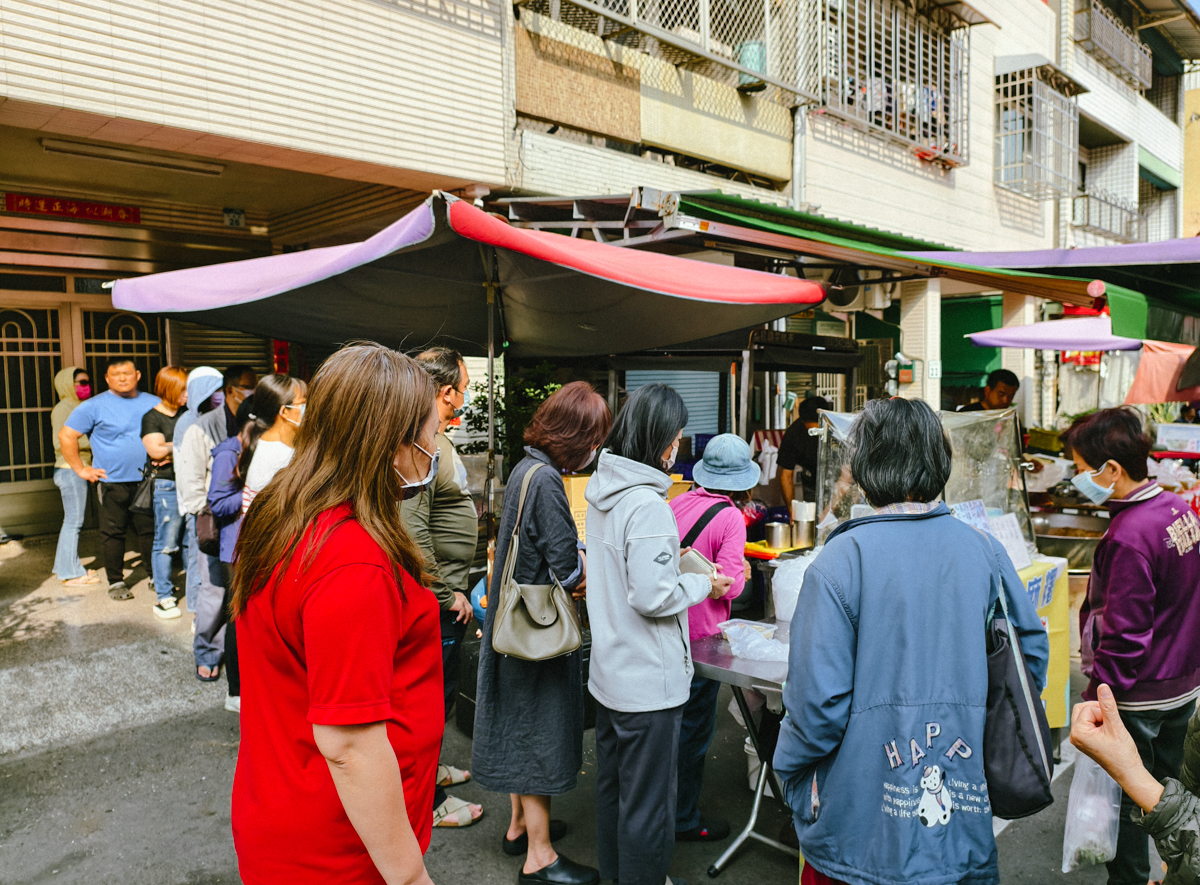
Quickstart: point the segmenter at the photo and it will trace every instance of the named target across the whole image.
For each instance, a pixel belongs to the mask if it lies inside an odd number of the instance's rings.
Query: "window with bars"
[[[1178,191],[1161,189],[1143,178],[1139,180],[1139,211],[1145,217],[1146,231],[1146,240],[1150,242],[1172,239],[1178,236],[1176,220]]]
[[[114,356],[129,357],[142,375],[138,389],[152,393],[156,374],[164,365],[163,340],[163,323],[161,319],[116,311],[83,311],[83,327],[85,367],[89,372],[98,393],[107,389],[104,379],[107,360]]]
[[[820,35],[815,59],[817,81],[809,90],[817,94],[827,113],[908,146],[921,158],[954,167],[968,162],[969,82],[969,32],[967,24],[937,4],[894,0],[809,0],[809,31]]]
[[[2,308],[0,312],[0,383],[4,384],[0,398],[0,483],[50,479],[53,475],[55,457],[50,416],[57,399],[53,384],[54,375],[62,368],[58,310],[54,309],[24,309]]]
[[[1180,100],[1180,77],[1163,75],[1153,72],[1151,87],[1144,94],[1147,101],[1175,123],[1179,124]]]
[[[1079,185],[1078,107],[1072,95],[1059,89],[1072,90],[1071,85],[1048,65],[1003,73],[996,76],[995,165],[994,181],[997,186],[1036,200],[1056,199],[1073,195]]]

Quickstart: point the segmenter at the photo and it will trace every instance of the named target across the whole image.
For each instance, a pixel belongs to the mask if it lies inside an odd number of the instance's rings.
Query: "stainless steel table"
[[[768,755],[760,747],[760,724],[756,723],[745,697],[745,690],[757,690],[769,696],[780,697],[787,674],[787,663],[755,661],[734,657],[728,643],[720,635],[703,638],[692,643],[692,655],[697,675],[730,685],[760,762],[760,768],[751,815],[744,828],[725,851],[707,870],[709,877],[716,877],[745,842],[752,838],[794,857],[799,857],[798,851],[758,832],[755,828],[765,789],[770,777],[775,795],[782,801],[783,792]],[[790,622],[778,622],[775,638],[787,642]],[[772,618],[764,623],[776,623]]]

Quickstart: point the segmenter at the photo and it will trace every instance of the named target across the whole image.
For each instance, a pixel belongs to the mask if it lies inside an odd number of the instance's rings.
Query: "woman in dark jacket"
[[[237,465],[242,452],[242,442],[239,435],[235,434],[222,442],[213,449],[212,475],[207,497],[207,501],[219,531],[220,555],[226,597],[222,607],[222,616],[228,619],[228,607],[232,590],[231,564],[242,519],[242,488],[236,477]],[[235,622],[230,618],[225,625],[224,661],[228,690],[225,707],[228,711],[240,713],[240,677],[238,665]]]
[[[532,475],[523,511],[513,579],[522,584],[549,584],[552,576],[579,598],[584,586],[585,562],[561,477],[588,466],[612,421],[605,401],[586,382],[574,382],[557,391],[538,408],[525,434],[527,457],[515,466],[507,482],[480,649],[472,766],[473,780],[486,789],[511,795],[512,818],[502,846],[507,854],[527,856],[518,881],[524,885],[592,885],[599,880],[597,871],[556,853],[550,842],[565,833],[565,824],[550,821],[550,797],[573,790],[582,762],[583,712],[581,657],[579,651],[547,661],[526,661],[495,653],[491,644],[494,616],[499,604],[499,586],[517,514],[519,492],[527,472],[537,464],[548,465]]]

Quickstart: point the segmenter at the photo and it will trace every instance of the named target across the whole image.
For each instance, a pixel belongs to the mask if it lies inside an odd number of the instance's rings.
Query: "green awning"
[[[955,261],[956,250],[935,246],[902,236],[724,194],[680,194],[677,211],[682,215],[714,223],[711,227],[702,226],[701,231],[743,240],[737,229],[749,229],[792,239],[791,244],[781,240],[761,241],[780,247],[854,263],[923,275],[941,276],[992,289],[1042,297],[1066,303],[1091,306],[1095,300],[1088,290],[1092,280],[974,265]],[[904,253],[910,251],[923,251],[919,259]]]
[[[1181,185],[1181,173],[1173,168],[1140,145],[1138,151],[1139,177],[1149,182],[1161,190],[1177,190]]]

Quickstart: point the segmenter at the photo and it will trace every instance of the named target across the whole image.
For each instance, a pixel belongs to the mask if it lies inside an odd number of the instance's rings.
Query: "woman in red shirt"
[[[241,741],[232,797],[232,826],[241,877],[245,883],[431,883],[422,860],[431,835],[431,804],[443,726],[439,607],[422,571],[422,557],[403,526],[397,501],[421,490],[437,474],[435,388],[427,373],[413,360],[374,343],[343,348],[327,360],[314,378],[292,459],[257,496],[245,516],[236,551],[232,606],[238,626],[242,681]]]

